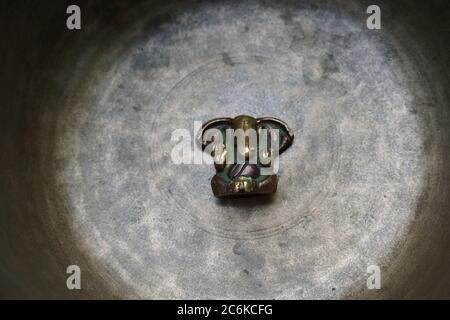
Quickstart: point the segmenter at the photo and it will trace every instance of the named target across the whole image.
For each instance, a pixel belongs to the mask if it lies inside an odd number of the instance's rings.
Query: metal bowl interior
[[[83,29],[69,32],[65,26],[67,3],[59,1],[32,4],[25,1],[2,3],[0,32],[5,45],[1,51],[0,166],[0,298],[223,298],[227,299],[382,298],[450,298],[450,231],[449,160],[450,150],[448,5],[443,1],[378,1],[382,14],[381,30],[366,29],[368,1],[138,1],[127,4],[123,1],[80,1]],[[215,170],[209,165],[175,165],[171,159],[171,134],[177,129],[187,129],[194,139],[194,122],[240,115],[277,117],[287,122],[296,136],[293,146],[281,156],[278,191],[273,197],[218,200],[213,197],[209,184]],[[83,291],[66,289],[66,267],[75,263],[81,267]],[[367,266],[381,266],[382,290],[367,290]]]

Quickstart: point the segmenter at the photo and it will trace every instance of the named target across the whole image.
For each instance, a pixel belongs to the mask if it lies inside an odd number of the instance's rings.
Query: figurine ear
[[[225,144],[226,130],[232,128],[232,118],[217,118],[212,120],[211,120],[203,124],[202,128],[197,137],[197,144],[204,150],[209,144],[213,142],[213,140],[209,139],[207,138],[209,137],[204,137],[205,133],[206,132],[211,129],[219,130],[222,134],[223,139]]]
[[[294,139],[294,135],[286,123],[278,119],[270,117],[266,117],[257,119],[258,123],[258,129],[265,129],[269,130],[270,135],[270,130],[277,129],[279,137],[279,155],[285,150],[290,147]]]

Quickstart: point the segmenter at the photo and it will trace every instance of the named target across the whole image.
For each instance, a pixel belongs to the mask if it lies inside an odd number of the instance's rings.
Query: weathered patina
[[[294,136],[287,124],[280,120],[272,117],[256,118],[246,115],[241,115],[234,118],[219,118],[211,120],[203,125],[201,135],[201,142],[203,150],[208,146],[214,143],[214,139],[207,139],[204,134],[209,130],[213,129],[218,130],[225,138],[218,144],[217,142],[211,149],[211,155],[214,159],[216,173],[211,181],[211,186],[215,197],[243,196],[269,194],[275,193],[277,189],[278,179],[277,174],[267,174],[261,169],[271,167],[273,159],[291,146]],[[230,129],[232,131],[242,130],[245,139],[241,145],[237,143],[234,135],[230,137],[227,133]],[[256,145],[252,145],[249,138],[249,131],[256,132],[257,141]],[[226,156],[231,146],[234,150],[235,156],[231,158]],[[245,161],[236,161],[240,154]],[[255,161],[252,161],[251,151],[253,151],[255,155]],[[267,134],[263,136],[260,132],[265,129]],[[267,143],[261,143],[263,139],[268,139]],[[234,139],[231,143],[226,139]],[[262,144],[265,146],[260,150]],[[276,147],[273,141],[276,141]]]

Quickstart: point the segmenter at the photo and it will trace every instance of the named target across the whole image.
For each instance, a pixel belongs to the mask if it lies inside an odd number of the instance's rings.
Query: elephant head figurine
[[[208,121],[203,126],[198,138],[203,151],[208,151],[213,158],[216,172],[211,181],[212,190],[215,196],[219,198],[235,196],[262,195],[275,193],[277,189],[278,179],[277,175],[270,169],[277,156],[291,146],[294,136],[287,124],[278,119],[270,117],[256,118],[246,115],[241,115],[234,118],[219,118]],[[239,144],[239,137],[243,138]],[[235,133],[239,131],[241,135]]]

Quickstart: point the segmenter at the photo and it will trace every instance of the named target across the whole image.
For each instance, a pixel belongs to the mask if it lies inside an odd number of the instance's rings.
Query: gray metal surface
[[[5,32],[11,46],[3,51],[1,141],[3,148],[1,160],[0,297],[69,298],[262,298],[267,299],[389,297],[404,298],[450,297],[450,276],[448,170],[449,143],[448,84],[448,45],[442,13],[446,6],[437,1],[427,5],[412,1],[389,4],[382,1],[382,30],[366,29],[367,3],[343,1],[222,1],[163,4],[145,0],[133,5],[114,2],[81,5],[84,19],[82,31],[70,32],[64,30],[63,4],[43,5],[35,8],[37,18],[9,18],[9,25],[24,37]],[[171,160],[173,130],[183,128],[193,131],[193,122],[240,114],[275,116],[288,122],[297,139],[281,159],[279,191],[271,198],[216,200],[208,183],[215,169],[208,165],[175,165]],[[74,293],[65,288],[65,268],[70,264],[81,265],[83,290]],[[365,291],[368,265],[380,265],[382,272],[382,291]]]

